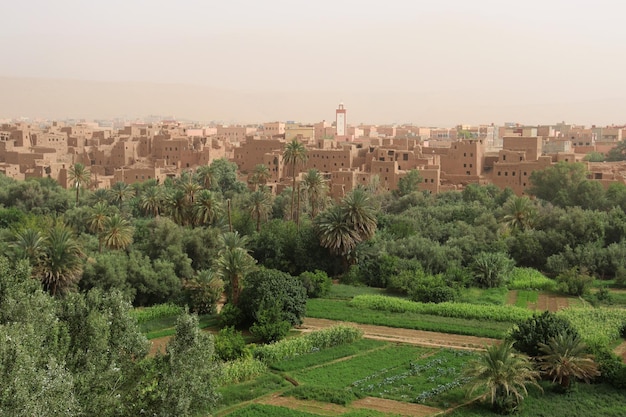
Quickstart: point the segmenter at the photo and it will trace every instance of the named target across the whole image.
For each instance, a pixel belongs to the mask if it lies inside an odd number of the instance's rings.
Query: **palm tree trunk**
[[[257,211],[256,216],[257,214],[256,225],[256,231],[260,233],[261,215],[260,211]]]
[[[294,205],[296,180],[295,173],[295,161],[292,165],[292,173],[293,179],[292,192],[291,207],[291,211],[290,213],[292,222],[294,219]]]
[[[75,184],[76,192],[76,205],[78,205],[79,199],[79,188],[78,184]]]
[[[228,219],[229,227],[229,231],[231,232],[233,231],[231,213],[231,200],[229,199],[228,198],[227,203]]]
[[[299,232],[299,228],[300,210],[300,183],[298,183],[297,190],[297,202],[296,217],[296,221],[297,229]]]

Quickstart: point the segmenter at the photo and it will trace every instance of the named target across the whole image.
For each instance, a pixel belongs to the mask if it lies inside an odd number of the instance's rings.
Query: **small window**
[[[503,155],[502,158],[503,161],[507,160],[506,159],[506,155]]]
[[[501,172],[499,170],[497,174],[499,176],[501,176]]]
[[[508,176],[508,172],[505,172],[504,175],[507,176]]]
[[[467,164],[464,163],[463,166],[464,168],[467,167]]]
[[[512,174],[512,176],[515,176],[515,171],[513,171]]]
[[[466,171],[466,175],[470,176],[468,175],[470,175],[470,171]]]

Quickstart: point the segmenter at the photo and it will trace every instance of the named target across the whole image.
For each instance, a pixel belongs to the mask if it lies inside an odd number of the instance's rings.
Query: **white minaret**
[[[347,124],[346,111],[343,104],[344,103],[340,103],[336,112],[336,135],[339,137],[345,137],[347,132]]]

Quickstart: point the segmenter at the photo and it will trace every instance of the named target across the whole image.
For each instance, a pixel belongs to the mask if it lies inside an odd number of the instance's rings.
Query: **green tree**
[[[254,270],[256,261],[250,255],[245,247],[247,240],[239,235],[237,232],[227,232],[221,236],[221,248],[217,262],[218,274],[228,283],[229,295],[229,301],[233,306],[238,306],[242,280],[250,272]]]
[[[123,208],[125,203],[129,200],[134,196],[134,192],[132,188],[127,184],[123,182],[117,182],[110,187],[109,191],[108,189],[109,200],[112,204],[116,204],[121,211]]]
[[[609,151],[606,158],[607,161],[621,161],[626,160],[626,141],[622,140],[623,141],[618,142],[615,147],[610,150]]]
[[[328,184],[321,173],[315,169],[311,169],[304,175],[302,183],[309,203],[311,217],[312,219],[316,217],[320,209],[325,209],[326,197],[328,190]]]
[[[83,260],[84,254],[79,244],[75,239],[71,230],[64,225],[57,223],[48,230],[45,236],[45,243],[41,261],[37,269],[37,273],[46,289],[54,296],[58,293],[62,293],[67,291],[75,285],[81,277],[83,266]]]
[[[539,348],[540,344],[545,344],[558,335],[568,333],[577,336],[577,332],[567,320],[551,312],[546,311],[540,314],[536,314],[529,318],[517,324],[511,331],[510,336],[514,343],[517,350],[526,354],[533,358],[539,356],[540,353]]]
[[[418,191],[418,186],[423,180],[423,179],[419,171],[414,169],[407,172],[403,177],[399,179],[398,184],[398,188],[395,194],[401,197],[409,194],[413,192]]]
[[[376,214],[374,204],[368,192],[360,188],[356,188],[346,195],[341,202],[341,206],[346,216],[348,222],[358,234],[360,241],[364,241],[370,239],[375,233],[377,226]]]
[[[264,164],[258,164],[254,167],[253,171],[249,177],[249,183],[254,185],[254,190],[257,191],[259,187],[259,185],[264,186],[271,177],[271,173],[268,167]]]
[[[28,228],[19,230],[14,233],[14,239],[11,245],[16,254],[17,259],[27,259],[33,268],[37,268],[39,265],[44,252],[46,243],[45,238],[40,231],[33,228]]]
[[[296,190],[296,167],[301,164],[305,164],[308,159],[306,146],[294,138],[291,142],[286,145],[283,154],[283,162],[292,166],[292,190]],[[290,214],[292,220],[295,219],[294,215],[295,201],[296,193],[292,191]]]
[[[539,343],[539,349],[542,355],[538,357],[540,371],[554,382],[558,382],[563,390],[569,390],[573,380],[583,380],[588,383],[595,377],[600,375],[597,364],[594,361],[592,355],[586,353],[586,346],[578,335],[568,332],[558,334],[550,339],[548,343]]]
[[[104,233],[108,219],[112,212],[111,207],[105,202],[98,202],[90,208],[89,216],[87,220],[87,226],[89,231],[97,236],[98,236],[99,246],[99,252],[101,252],[103,244]]]
[[[487,398],[498,413],[507,414],[514,412],[527,394],[527,385],[534,385],[540,388],[536,381],[539,375],[527,357],[516,354],[513,348],[513,342],[505,342],[487,347],[486,351],[480,354],[480,357],[469,362],[464,373],[473,380],[469,383],[468,396],[478,391],[486,391],[483,398]]]
[[[222,204],[216,193],[205,189],[198,192],[194,205],[195,215],[195,220],[196,224],[205,226],[213,224],[223,215],[223,211]]]
[[[593,162],[604,162],[605,160],[605,155],[599,152],[594,151],[589,153],[584,157],[585,162],[586,161]]]
[[[141,195],[139,205],[144,214],[154,217],[158,217],[164,204],[164,199],[162,189],[160,186],[153,186],[146,189]]]
[[[102,243],[109,249],[126,249],[132,242],[133,238],[134,228],[130,222],[117,213],[105,219],[104,227],[102,231]]]
[[[526,196],[521,197],[513,196],[503,205],[503,213],[502,222],[507,228],[513,231],[523,231],[532,227],[533,223],[534,209],[532,201]]]
[[[208,165],[203,165],[198,167],[196,171],[195,176],[198,182],[202,187],[203,189],[208,190],[213,189],[217,182],[216,178],[215,169]]]
[[[250,213],[256,224],[256,230],[258,233],[261,229],[261,220],[264,219],[266,220],[270,214],[272,209],[272,199],[271,194],[262,188],[251,193],[245,203],[245,207]]]
[[[76,203],[78,206],[80,188],[85,185],[88,185],[90,181],[91,173],[82,163],[76,163],[68,168],[68,182],[72,183],[72,187],[75,189],[76,195]]]
[[[195,277],[190,280],[185,281],[183,285],[189,299],[189,306],[192,311],[197,314],[214,314],[216,311],[217,304],[224,290],[224,282],[218,276],[218,274],[211,270],[200,270]]]
[[[320,241],[321,246],[329,249],[333,254],[342,256],[347,261],[349,255],[360,241],[360,236],[358,232],[348,220],[347,214],[341,205],[333,205],[315,218],[315,225]]]

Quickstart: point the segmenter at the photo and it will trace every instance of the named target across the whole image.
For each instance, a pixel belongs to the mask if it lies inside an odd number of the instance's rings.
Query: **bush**
[[[216,354],[222,361],[232,361],[240,358],[244,356],[246,352],[246,343],[241,333],[235,330],[234,326],[229,326],[220,330],[215,337],[214,345]]]
[[[507,276],[511,271],[513,267],[513,262],[506,254],[499,252],[492,253],[488,252],[480,252],[474,259],[471,266],[475,281],[478,286],[484,288],[491,288],[498,287],[505,284]]]
[[[577,335],[578,333],[568,320],[553,313],[547,311],[539,315],[535,315],[521,322],[511,331],[510,336],[515,342],[514,347],[519,351],[533,357],[540,355],[538,343],[542,343],[547,344],[551,338],[555,337],[559,334],[563,334],[568,333]]]
[[[222,308],[220,314],[220,320],[222,327],[226,327],[230,326],[239,327],[243,322],[243,314],[240,308],[230,303],[226,303]]]
[[[620,389],[626,388],[626,365],[623,363],[621,358],[615,354],[607,347],[597,347],[591,352],[593,353],[595,362],[599,365],[599,369],[601,373],[599,380]]]
[[[160,304],[149,307],[143,308],[138,308],[131,311],[131,315],[136,319],[139,324],[144,323],[148,321],[164,318],[177,316],[181,314],[183,310],[182,307],[173,304],[167,303],[165,304]]]
[[[323,297],[329,293],[332,285],[332,281],[325,272],[317,270],[314,272],[303,272],[299,277],[301,281],[307,292],[308,298],[319,298]]]
[[[416,283],[409,292],[409,296],[412,301],[427,303],[438,303],[455,301],[458,295],[457,291],[447,286],[442,277],[440,276],[430,276]]]
[[[284,319],[281,309],[278,305],[273,305],[268,307],[264,306],[261,307],[256,317],[255,322],[250,328],[250,332],[256,337],[267,343],[270,343],[278,341],[284,338],[288,333],[291,327],[291,323],[287,320]]]
[[[559,290],[571,295],[580,296],[587,294],[593,284],[594,278],[587,273],[586,270],[575,267],[563,272],[557,276],[556,280],[559,286]]]

